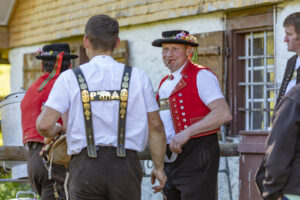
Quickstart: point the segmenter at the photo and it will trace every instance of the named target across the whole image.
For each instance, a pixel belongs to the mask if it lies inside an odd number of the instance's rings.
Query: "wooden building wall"
[[[57,40],[74,36],[82,35],[85,24],[88,18],[94,15],[102,13],[107,14],[118,19],[121,27],[177,18],[196,15],[221,10],[235,9],[244,7],[257,6],[264,4],[270,4],[284,1],[282,0],[249,0],[245,1],[237,0],[186,0],[188,1],[177,0],[89,0],[17,0],[9,25],[10,43],[10,47],[15,47]]]

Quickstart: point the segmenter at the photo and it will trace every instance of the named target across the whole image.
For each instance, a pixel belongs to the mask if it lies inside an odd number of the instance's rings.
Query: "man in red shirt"
[[[162,47],[162,56],[164,64],[171,72],[161,81],[157,95],[157,99],[160,107],[160,116],[164,125],[168,147],[166,152],[165,165],[164,169],[168,178],[164,190],[164,192],[168,200],[197,200],[201,199],[210,200],[215,200],[216,196],[217,176],[219,165],[220,152],[217,135],[220,126],[231,119],[231,113],[222,93],[216,75],[207,67],[195,64],[189,60],[198,44],[195,38],[186,31],[182,30],[176,30],[172,31],[166,31],[162,33],[163,38],[153,41],[152,45],[158,47]]]
[[[44,73],[28,90],[21,103],[21,114],[23,134],[23,143],[28,151],[27,166],[28,170],[28,174],[31,184],[41,197],[44,200],[60,199],[65,196],[63,187],[65,176],[65,167],[61,165],[53,165],[52,173],[53,179],[48,179],[48,172],[39,154],[44,144],[44,137],[39,134],[36,129],[36,120],[41,111],[43,105],[46,101],[48,97],[53,85],[60,73],[70,68],[71,68],[71,59],[74,59],[78,57],[77,55],[71,55],[69,45],[65,43],[56,43],[54,44],[46,45],[39,51],[35,58],[42,60],[42,69]],[[63,117],[57,122],[66,125],[63,121],[65,121],[67,117]]]

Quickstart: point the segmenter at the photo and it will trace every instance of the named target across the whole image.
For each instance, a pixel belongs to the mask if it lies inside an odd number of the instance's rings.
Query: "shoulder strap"
[[[121,84],[120,98],[119,111],[118,133],[117,150],[117,156],[120,157],[124,157],[126,156],[125,149],[125,140],[126,122],[127,106],[129,86],[131,75],[132,67],[126,65],[124,70],[122,79]]]
[[[73,69],[79,85],[81,93],[81,100],[83,109],[85,126],[86,133],[87,147],[88,156],[91,158],[96,158],[97,154],[95,146],[94,136],[93,127],[91,107],[90,100],[90,96],[87,83],[86,82],[85,78],[80,68],[78,67]]]

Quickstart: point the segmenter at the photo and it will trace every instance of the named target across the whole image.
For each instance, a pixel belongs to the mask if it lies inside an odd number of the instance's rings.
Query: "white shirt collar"
[[[92,62],[101,62],[112,63],[116,62],[111,56],[105,55],[96,55],[98,56],[94,56],[91,61]]]

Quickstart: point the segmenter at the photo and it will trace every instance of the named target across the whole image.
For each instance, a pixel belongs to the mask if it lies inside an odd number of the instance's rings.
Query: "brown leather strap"
[[[131,75],[132,67],[126,65],[124,70],[121,85],[120,97],[119,114],[118,132],[117,151],[117,156],[120,157],[124,157],[126,156],[125,147],[125,142],[126,122],[127,106],[129,90],[129,86]]]
[[[97,156],[96,147],[95,149],[94,132],[93,127],[92,116],[90,100],[90,95],[86,81],[84,76],[80,68],[78,67],[79,68],[74,68],[73,71],[74,72],[78,82],[80,88],[81,94],[81,98],[84,116],[85,128],[86,132],[87,148],[87,152],[89,157],[92,158],[96,158]]]

